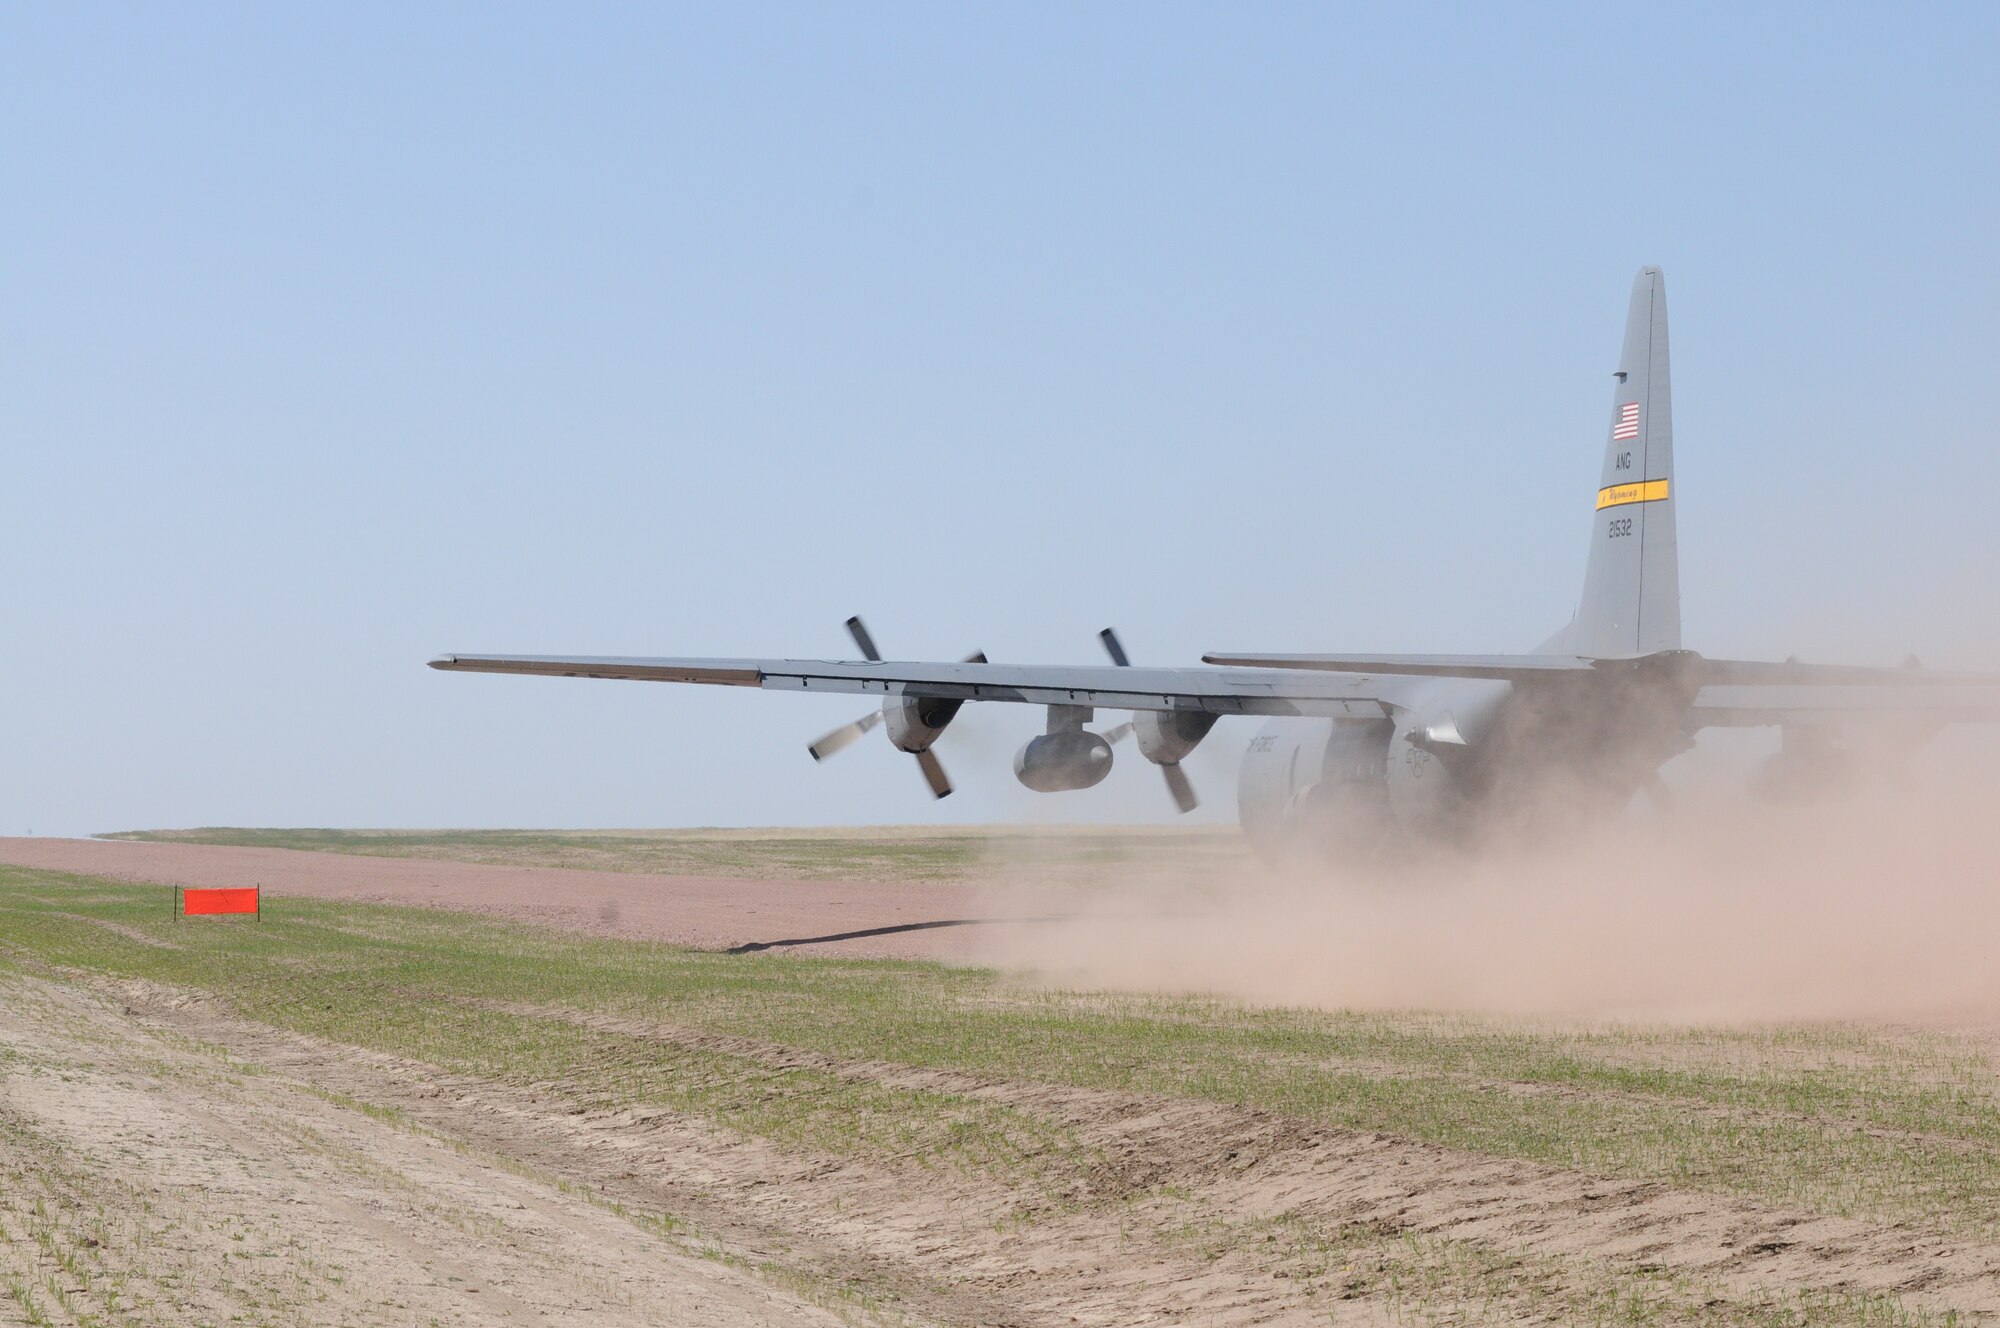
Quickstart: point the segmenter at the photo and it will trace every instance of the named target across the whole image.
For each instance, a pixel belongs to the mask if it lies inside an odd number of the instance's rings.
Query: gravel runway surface
[[[273,849],[148,842],[0,837],[0,862],[130,881],[197,887],[261,885],[274,902],[290,897],[361,901],[465,911],[595,934],[655,940],[708,949],[798,950],[835,956],[970,959],[983,943],[1028,925],[1046,910],[1035,908],[1031,894],[1000,901],[988,887],[959,884],[831,882],[633,874],[474,864]]]

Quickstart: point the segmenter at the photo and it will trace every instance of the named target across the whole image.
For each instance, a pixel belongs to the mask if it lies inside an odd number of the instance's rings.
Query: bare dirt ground
[[[1006,920],[1042,917],[1060,901],[1030,879],[999,897],[991,886],[902,882],[768,880],[588,871],[178,843],[0,837],[0,863],[139,882],[198,887],[260,885],[276,900],[290,896],[441,908],[601,935],[654,940],[703,948],[805,948],[835,956],[963,959],[978,954],[990,935],[1022,926]]]
[[[7,982],[0,1045],[10,1069],[0,1082],[0,1317],[31,1323],[683,1324],[695,1328],[841,1323],[832,1311],[735,1263],[682,1248],[550,1176],[365,1111],[329,1092],[339,1084],[277,1072],[215,1044],[175,1035],[169,1022],[135,1018],[123,1003],[63,984]]]

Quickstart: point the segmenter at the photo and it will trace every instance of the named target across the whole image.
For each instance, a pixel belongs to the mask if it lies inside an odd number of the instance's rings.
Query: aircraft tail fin
[[[1570,653],[1590,658],[1625,658],[1681,648],[1667,317],[1663,275],[1658,267],[1641,269],[1634,284],[1614,392],[1582,599],[1566,641]]]

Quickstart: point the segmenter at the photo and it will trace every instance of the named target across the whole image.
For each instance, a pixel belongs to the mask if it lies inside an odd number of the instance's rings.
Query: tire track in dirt
[[[1102,1161],[1068,1202],[1035,1204],[1006,1187],[962,1176],[913,1177],[903,1168],[795,1154],[654,1108],[584,1111],[558,1098],[271,1031],[213,1010],[161,1012],[159,1017],[366,1100],[379,1101],[633,1201],[687,1212],[737,1246],[803,1257],[816,1276],[880,1286],[914,1311],[956,1323],[1128,1322],[1201,1310],[1216,1323],[1281,1322],[1342,1286],[1287,1286],[1280,1252],[1174,1248],[1146,1232],[1218,1214],[1240,1232],[1279,1223],[1466,1242],[1507,1254],[1686,1276],[1751,1301],[1780,1289],[1889,1293],[1985,1319],[2000,1315],[2000,1249],[1946,1233],[1807,1213],[1650,1182],[1611,1180],[1205,1102],[1053,1086],[831,1057],[658,1023],[499,1002],[494,1008],[682,1046],[912,1090],[951,1093],[1004,1105],[1062,1125]]]
[[[0,1025],[0,1219],[18,1239],[0,1239],[0,1269],[9,1275],[10,1305],[49,1324],[272,1322],[642,1325],[665,1321],[701,1328],[783,1324],[837,1328],[842,1318],[741,1270],[695,1256],[562,1189],[505,1170],[331,1100],[317,1087],[233,1055],[225,1061],[173,1034],[171,1022],[136,1020],[75,984],[8,976]]]

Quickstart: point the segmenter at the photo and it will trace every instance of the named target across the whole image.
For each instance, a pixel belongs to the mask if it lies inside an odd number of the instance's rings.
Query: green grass
[[[362,855],[624,872],[815,880],[966,881],[1011,868],[1032,868],[1037,874],[1090,880],[1113,868],[1180,874],[1247,862],[1248,850],[1234,829],[1119,829],[1015,830],[978,827],[881,830],[611,830],[587,831],[261,829],[211,828],[120,832],[104,838],[289,849]]]
[[[961,1093],[906,1090],[858,1075],[772,1063],[779,1048],[991,1077],[1194,1098],[1591,1173],[1755,1197],[1808,1211],[1913,1221],[1988,1234],[2000,1221],[2000,1107],[1984,1055],[1950,1037],[1832,1026],[1737,1030],[1562,1026],[1422,1014],[1349,1014],[1248,1007],[1227,1002],[1033,990],[987,972],[916,963],[727,955],[552,933],[437,912],[280,899],[263,922],[167,919],[161,890],[0,868],[0,957],[208,991],[254,1019],[470,1074],[562,1092],[584,1105],[658,1103],[788,1147],[959,1168],[1033,1188],[1062,1188],[1062,1177],[1093,1177],[1084,1198],[1114,1200],[1118,1184],[1061,1124]],[[584,1025],[591,1014],[658,1023],[665,1036]],[[143,945],[92,920],[133,927],[173,946]],[[691,1046],[687,1034],[726,1034],[748,1043]]]

